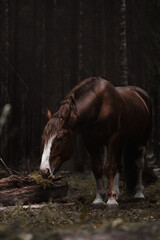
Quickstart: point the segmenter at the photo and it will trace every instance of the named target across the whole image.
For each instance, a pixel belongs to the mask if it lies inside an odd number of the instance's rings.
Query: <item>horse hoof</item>
[[[92,205],[105,205],[105,201],[104,203],[103,199],[99,193],[98,192],[95,199],[92,203]]]
[[[118,203],[115,198],[110,198],[109,200],[108,198],[107,205],[110,207],[117,207],[118,205]]]
[[[107,204],[102,200],[98,199],[95,199],[92,203],[93,206],[103,206]]]
[[[139,199],[145,199],[144,194],[141,192],[137,192],[134,197],[134,198]]]

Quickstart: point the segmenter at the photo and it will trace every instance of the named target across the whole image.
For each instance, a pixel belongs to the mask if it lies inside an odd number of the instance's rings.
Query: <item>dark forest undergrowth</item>
[[[69,184],[68,195],[62,199],[57,199],[54,203],[50,202],[44,205],[40,208],[34,209],[30,206],[26,209],[23,208],[23,203],[17,201],[17,205],[13,207],[8,207],[0,211],[0,239],[21,239],[25,240],[40,239],[63,239],[67,240],[72,239],[90,239],[94,240],[113,239],[123,239],[128,236],[132,239],[136,239],[144,237],[146,239],[157,239],[160,234],[160,177],[156,183],[145,188],[145,200],[135,201],[132,197],[125,194],[123,190],[123,186],[121,186],[121,195],[119,201],[119,206],[115,209],[109,208],[106,206],[96,207],[91,205],[92,202],[95,196],[95,183],[92,174],[88,173],[83,174],[73,174],[63,177]]]

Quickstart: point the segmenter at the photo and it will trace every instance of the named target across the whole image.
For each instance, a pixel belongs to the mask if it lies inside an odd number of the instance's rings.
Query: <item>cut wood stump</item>
[[[0,179],[0,202],[3,206],[14,205],[19,201],[23,202],[23,204],[28,204],[46,202],[50,200],[54,200],[54,199],[63,197],[67,195],[68,188],[68,184],[62,180],[58,180],[51,183],[49,187],[47,187],[44,189],[41,185],[37,184],[35,180],[29,177],[19,176],[12,175],[12,176],[5,178]]]

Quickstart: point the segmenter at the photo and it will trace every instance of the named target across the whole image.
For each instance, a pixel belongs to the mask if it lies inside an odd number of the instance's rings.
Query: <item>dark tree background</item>
[[[0,0],[0,111],[2,112],[4,105],[7,103],[11,104],[12,109],[1,135],[0,136],[0,155],[9,166],[23,170],[31,170],[38,166],[40,161],[41,147],[41,135],[46,122],[45,111],[48,106],[54,113],[58,108],[60,102],[69,90],[77,83],[90,76],[102,76],[108,79],[115,85],[124,85],[128,84],[137,85],[146,89],[153,99],[153,120],[154,124],[152,138],[152,142],[154,153],[159,162],[160,146],[160,38],[160,0],[143,0],[139,1],[131,0],[24,0]],[[77,169],[83,169],[83,161],[87,156],[85,151],[82,146],[81,137],[78,137],[75,144],[74,162],[73,166]]]

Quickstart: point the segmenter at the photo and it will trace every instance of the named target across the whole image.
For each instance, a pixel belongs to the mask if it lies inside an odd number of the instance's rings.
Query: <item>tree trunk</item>
[[[18,176],[11,176],[7,178],[2,178],[0,181],[0,203],[4,205],[4,206],[9,205],[15,205],[17,201],[22,201],[24,205],[25,204],[38,203],[56,199],[64,196],[67,195],[68,188],[68,184],[60,180],[53,182],[52,183],[50,187],[46,187],[45,189],[41,186],[36,183],[34,179],[28,177]]]
[[[121,77],[120,75],[121,81],[121,85],[128,85],[128,68],[127,51],[127,46],[126,29],[126,0],[122,0],[121,2],[120,17],[120,62],[121,70],[120,68],[121,73]]]

